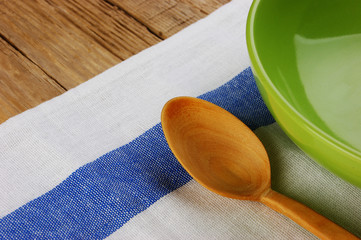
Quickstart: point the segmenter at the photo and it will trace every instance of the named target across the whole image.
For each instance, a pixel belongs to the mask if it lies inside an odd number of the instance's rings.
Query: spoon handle
[[[270,190],[266,195],[262,197],[261,202],[268,206],[274,210],[288,217],[321,239],[359,239],[343,228],[306,206],[298,202],[275,191]]]

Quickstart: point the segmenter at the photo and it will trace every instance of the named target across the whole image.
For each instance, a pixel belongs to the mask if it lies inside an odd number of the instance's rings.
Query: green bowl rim
[[[354,148],[343,143],[337,139],[332,137],[314,124],[306,118],[289,103],[272,82],[263,66],[258,54],[255,44],[253,30],[255,17],[259,3],[263,0],[254,0],[250,8],[247,19],[246,30],[246,39],[247,47],[253,69],[258,75],[263,77],[262,83],[267,85],[267,89],[271,90],[276,98],[287,107],[308,127],[320,137],[332,145],[347,152],[352,155],[356,158],[361,159],[361,151]]]

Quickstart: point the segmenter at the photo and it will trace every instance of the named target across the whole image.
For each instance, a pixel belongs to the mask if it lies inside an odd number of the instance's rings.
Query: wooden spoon
[[[326,218],[300,203],[271,189],[271,177],[269,159],[263,144],[249,128],[237,118],[225,110],[209,102],[195,98],[187,97],[178,97],[167,102],[162,111],[161,121],[166,140],[177,159],[191,176],[202,185],[210,190],[223,196],[238,199],[260,201],[278,212],[287,216],[300,225],[322,239],[358,239],[358,238]]]

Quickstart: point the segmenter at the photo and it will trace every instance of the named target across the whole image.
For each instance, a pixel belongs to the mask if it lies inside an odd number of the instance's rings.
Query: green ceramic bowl
[[[250,10],[247,25],[247,44],[256,81],[263,98],[276,120],[283,129],[298,146],[313,159],[333,173],[361,188],[361,1],[351,0],[304,0],[300,1],[280,0],[255,0]]]

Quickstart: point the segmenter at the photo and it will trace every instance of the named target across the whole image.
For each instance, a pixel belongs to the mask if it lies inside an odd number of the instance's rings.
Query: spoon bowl
[[[199,183],[220,195],[233,198],[254,200],[259,199],[262,194],[270,188],[271,177],[270,176],[270,165],[266,151],[260,141],[247,126],[234,116],[221,108],[217,108],[212,104],[199,99],[189,98],[177,98],[170,101],[163,110],[162,119],[162,125],[169,145],[176,157],[181,160],[182,165]],[[244,144],[247,144],[247,148],[243,148]],[[206,118],[206,122],[201,120]]]
[[[199,183],[210,190],[223,196],[238,199],[259,201],[290,218],[322,239],[358,239],[344,229],[309,208],[294,200],[272,190],[271,183],[270,163],[264,146],[254,133],[243,123],[237,118],[225,110],[209,102],[200,99],[188,97],[177,97],[167,102],[163,109],[161,119],[163,131],[170,148],[178,160],[189,174]]]

